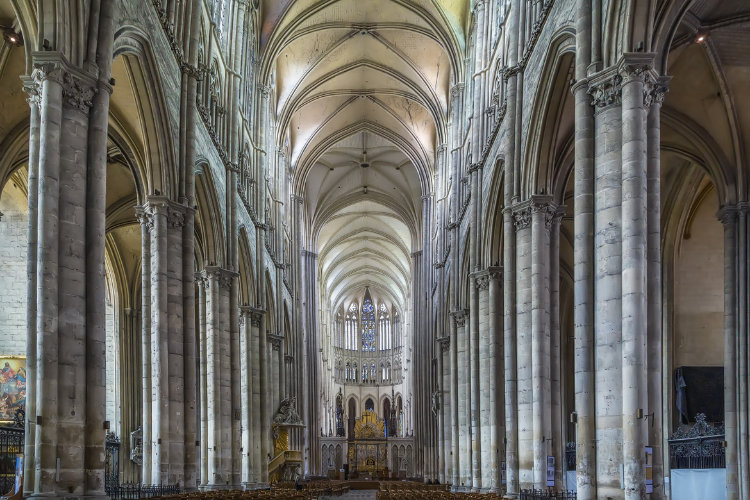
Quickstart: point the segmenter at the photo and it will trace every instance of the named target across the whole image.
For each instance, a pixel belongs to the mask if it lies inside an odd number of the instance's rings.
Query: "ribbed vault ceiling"
[[[366,286],[404,310],[410,292],[411,252],[420,248],[422,195],[430,194],[436,148],[445,141],[449,89],[460,70],[469,0],[302,0],[290,1],[268,0],[263,3],[262,49],[266,53],[264,74],[275,77],[275,88],[278,143],[289,143],[295,191],[303,197],[310,245],[318,251],[320,285],[330,308],[360,297]]]

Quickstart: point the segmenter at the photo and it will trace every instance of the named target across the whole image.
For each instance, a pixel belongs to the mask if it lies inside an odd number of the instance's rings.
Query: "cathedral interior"
[[[15,498],[82,499],[126,498],[124,490],[222,498],[217,490],[276,491],[284,484],[380,485],[379,498],[416,498],[382,490],[404,484],[450,495],[502,498],[634,499],[749,499],[750,487],[750,4],[746,0],[2,0],[0,8],[0,492]]]

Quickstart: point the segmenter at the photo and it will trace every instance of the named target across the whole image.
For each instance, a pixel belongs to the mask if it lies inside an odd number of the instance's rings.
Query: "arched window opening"
[[[366,289],[362,308],[362,346],[361,350],[364,352],[371,352],[375,351],[375,319],[374,308],[370,294],[368,289]]]

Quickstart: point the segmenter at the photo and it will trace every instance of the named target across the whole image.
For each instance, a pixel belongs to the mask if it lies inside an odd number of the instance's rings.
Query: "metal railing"
[[[157,497],[166,494],[178,494],[182,492],[179,484],[171,485],[145,485],[132,483],[119,485],[110,489],[107,494],[111,500],[125,500]]]
[[[576,500],[576,492],[570,491],[557,491],[550,489],[544,490],[533,489],[529,490],[521,490],[519,498],[521,500]]]
[[[716,435],[670,439],[669,444],[670,469],[704,469],[725,468],[725,449],[724,445],[725,439],[725,434],[718,434]]]
[[[0,426],[0,494],[4,494],[12,490],[15,484],[15,478],[16,456],[23,453],[25,432],[23,427],[24,421],[23,412],[17,412],[16,422],[6,425]]]

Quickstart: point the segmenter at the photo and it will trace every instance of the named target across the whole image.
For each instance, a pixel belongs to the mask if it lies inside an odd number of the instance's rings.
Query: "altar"
[[[354,438],[348,445],[348,460],[350,473],[355,477],[368,477],[373,478],[386,477],[388,472],[388,446],[383,419],[379,419],[374,411],[366,410],[360,418],[355,421]]]

